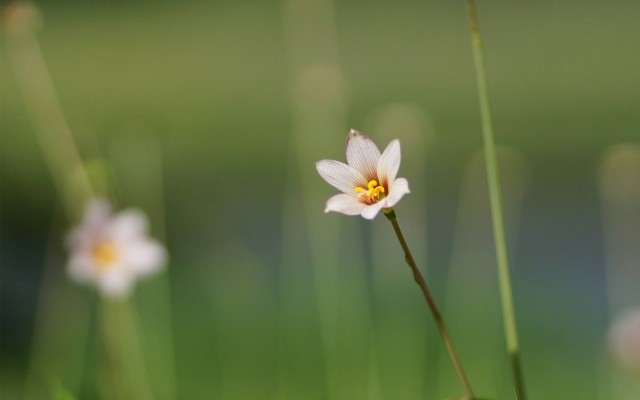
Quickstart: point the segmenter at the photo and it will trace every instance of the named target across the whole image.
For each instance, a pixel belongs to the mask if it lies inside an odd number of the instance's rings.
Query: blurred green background
[[[60,102],[83,159],[91,165],[106,166],[120,205],[141,207],[149,215],[154,236],[164,238],[172,260],[165,274],[140,283],[133,301],[154,399],[454,399],[461,393],[434,326],[387,221],[323,214],[324,201],[335,191],[315,173],[315,162],[324,158],[345,160],[343,142],[350,127],[362,130],[383,147],[394,137],[402,141],[403,159],[399,175],[408,178],[412,192],[396,208],[399,221],[441,307],[473,386],[480,396],[495,399],[512,398],[501,323],[474,70],[464,2],[420,1],[304,1],[183,2],[41,1],[43,24],[38,39]],[[502,175],[508,238],[525,377],[531,399],[613,399],[619,371],[607,361],[606,332],[612,314],[640,299],[612,302],[618,253],[631,254],[630,262],[640,269],[637,231],[617,228],[640,219],[638,159],[640,134],[640,2],[616,1],[482,2],[478,4]],[[49,398],[51,381],[84,398],[96,398],[96,296],[93,290],[66,280],[64,235],[77,220],[68,221],[45,159],[27,96],[20,90],[7,46],[3,46],[1,61],[1,226],[2,398]],[[617,208],[616,193],[622,191],[626,204]]]

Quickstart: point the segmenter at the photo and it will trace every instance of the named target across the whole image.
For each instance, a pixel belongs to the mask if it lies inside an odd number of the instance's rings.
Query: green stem
[[[101,299],[100,303],[99,318],[99,328],[100,360],[99,366],[101,370],[101,385],[102,397],[117,400],[124,400],[130,397],[125,368],[125,342],[122,334],[124,327],[121,313],[119,309],[122,305]]]
[[[14,71],[19,90],[23,93],[26,105],[34,119],[40,125],[35,131],[46,162],[70,220],[76,220],[86,201],[95,195],[94,190],[85,170],[77,145],[66,119],[55,89],[36,34],[36,30],[40,16],[39,8],[28,2],[14,2],[3,14],[8,30],[7,40],[8,60],[13,63]]]
[[[441,314],[436,305],[431,293],[428,288],[425,280],[418,268],[407,244],[397,221],[395,213],[392,209],[388,209],[384,213],[391,223],[405,255],[405,259],[412,271],[414,279],[422,291],[422,292],[440,332],[446,348],[457,375],[464,390],[467,399],[475,399],[474,395],[456,352]]]
[[[154,400],[153,390],[150,382],[138,332],[138,322],[134,307],[130,300],[116,301],[102,297],[100,313],[100,331],[102,339],[102,357],[101,364],[104,369],[104,381],[102,389],[105,398],[120,400],[132,399],[147,400]]]
[[[517,399],[522,400],[526,399],[521,363],[513,300],[512,289],[502,210],[500,185],[493,133],[493,128],[488,95],[482,42],[473,0],[466,0],[475,65],[479,96],[487,174],[492,220],[495,242],[495,246],[505,333],[507,348],[512,368],[514,382]]]

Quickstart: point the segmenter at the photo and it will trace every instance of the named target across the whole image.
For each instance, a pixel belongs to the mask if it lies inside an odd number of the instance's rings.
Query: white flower
[[[112,215],[111,207],[108,201],[100,199],[90,201],[86,208],[82,223],[70,232],[68,239],[71,254],[68,266],[68,272],[75,281],[95,285],[104,296],[114,299],[124,298],[129,295],[137,279],[155,273],[166,264],[167,252],[161,244],[147,236],[148,226],[146,217],[142,211],[131,209]]]
[[[631,371],[640,372],[640,309],[639,307],[620,316],[609,331],[609,347],[612,355],[619,364]]]
[[[334,160],[322,160],[316,163],[317,170],[324,180],[344,193],[330,197],[326,204],[325,212],[334,211],[349,215],[360,215],[366,219],[373,219],[381,209],[387,209],[393,207],[405,194],[410,193],[407,180],[403,178],[396,178],[401,159],[400,144],[398,140],[392,140],[382,154],[374,142],[365,135],[352,129],[347,136],[346,147],[346,154],[348,165]]]

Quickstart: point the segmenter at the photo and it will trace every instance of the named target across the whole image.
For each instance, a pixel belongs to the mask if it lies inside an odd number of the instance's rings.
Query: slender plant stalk
[[[418,268],[403,235],[396,218],[395,212],[391,209],[384,212],[385,216],[389,219],[397,236],[405,255],[405,259],[412,271],[414,279],[420,288],[432,314],[440,332],[452,363],[455,369],[457,375],[464,390],[466,398],[470,400],[475,399],[474,395],[468,380],[464,372],[441,314],[428,288],[425,280]]]
[[[137,399],[142,400],[154,400],[154,395],[151,383],[148,378],[147,368],[140,344],[137,316],[130,300],[120,301],[113,301],[102,297],[100,301],[99,338],[100,339],[103,374],[102,390],[105,398],[117,400]]]
[[[24,95],[25,103],[38,126],[35,132],[49,170],[69,218],[73,220],[79,216],[85,201],[94,196],[94,189],[83,167],[83,163],[74,138],[65,117],[38,40],[36,32],[41,17],[38,7],[28,2],[20,2],[16,1],[4,10],[4,21],[8,28],[7,40],[8,58],[13,64],[13,70],[19,89]]]
[[[124,356],[126,353],[124,336],[120,333],[123,329],[123,323],[121,314],[118,309],[121,305],[101,299],[100,303],[98,336],[100,348],[100,354],[101,390],[104,398],[110,398],[116,400],[124,400],[131,397],[128,386],[126,373]]]
[[[490,109],[483,52],[483,46],[473,0],[466,0],[468,14],[478,87],[487,174],[497,262],[500,286],[500,291],[507,348],[512,367],[515,390],[517,399],[522,400],[526,399],[520,356],[512,289],[501,201],[501,193],[498,169],[493,134],[493,127]]]

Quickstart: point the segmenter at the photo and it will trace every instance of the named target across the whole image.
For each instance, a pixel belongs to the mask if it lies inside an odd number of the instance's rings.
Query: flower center
[[[117,249],[111,242],[105,242],[100,244],[93,249],[93,259],[96,265],[98,270],[102,270],[108,268],[116,262],[118,258]]]
[[[375,203],[379,201],[385,197],[385,189],[382,185],[381,187],[376,180],[372,180],[368,184],[366,189],[362,187],[356,187],[354,191],[358,194],[358,198],[359,198],[371,204]]]

